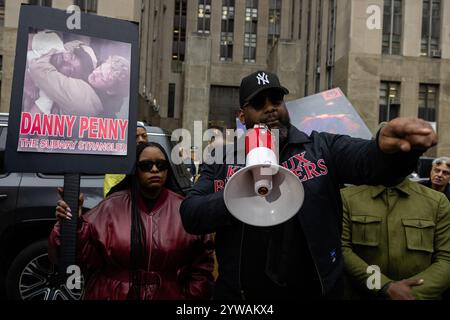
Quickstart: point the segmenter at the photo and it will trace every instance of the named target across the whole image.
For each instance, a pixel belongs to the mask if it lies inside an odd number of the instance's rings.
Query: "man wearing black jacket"
[[[265,228],[249,226],[235,219],[226,208],[223,197],[226,181],[244,165],[230,164],[217,164],[204,166],[199,179],[192,191],[183,203],[180,210],[184,227],[189,233],[198,234],[216,233],[216,253],[219,265],[219,274],[214,295],[215,299],[266,299],[341,298],[343,289],[342,280],[343,265],[340,240],[342,225],[342,207],[339,188],[343,183],[358,184],[394,184],[398,178],[407,176],[414,168],[418,158],[424,151],[437,143],[436,135],[427,122],[418,119],[398,118],[388,123],[379,131],[375,140],[369,141],[341,135],[314,132],[309,136],[292,127],[283,97],[290,92],[280,84],[277,75],[260,70],[243,79],[240,88],[240,119],[249,129],[260,122],[279,130],[280,164],[295,173],[302,182],[305,190],[305,200],[297,215],[281,225]]]

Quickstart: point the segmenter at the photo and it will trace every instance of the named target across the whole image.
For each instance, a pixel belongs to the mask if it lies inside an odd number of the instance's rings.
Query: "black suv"
[[[0,297],[9,299],[36,300],[80,299],[80,292],[72,291],[58,285],[55,268],[49,261],[47,253],[47,238],[55,222],[55,206],[58,199],[56,188],[63,185],[63,176],[34,173],[10,173],[4,171],[4,153],[5,149],[8,119],[8,114],[0,114]],[[85,195],[85,207],[90,209],[103,199],[103,175],[81,176],[81,190]],[[157,127],[146,127],[149,141],[159,142],[170,156],[173,144],[168,133]],[[183,165],[178,166],[172,165],[178,182],[184,191],[188,191],[191,186],[191,176]]]

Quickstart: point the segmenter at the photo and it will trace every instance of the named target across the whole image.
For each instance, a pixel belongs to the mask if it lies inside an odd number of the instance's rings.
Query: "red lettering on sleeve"
[[[321,175],[320,173],[316,171],[316,166],[313,162],[309,162],[309,163],[304,165],[304,168],[308,177],[308,181],[309,180],[313,178],[313,174],[316,177],[320,177]]]
[[[292,158],[295,158],[297,161],[298,159],[301,164],[307,164],[311,162],[305,158],[305,156],[306,152],[302,152],[304,153],[296,155]]]
[[[324,159],[320,159],[317,164],[317,165],[321,170],[322,168],[321,174],[323,175],[327,175],[328,173],[328,169],[325,163]]]
[[[234,175],[236,171],[236,168],[231,165],[228,166],[227,177],[228,179]]]
[[[224,189],[224,186],[225,184],[223,180],[215,180],[214,183],[214,188],[215,192],[222,191],[220,190]]]

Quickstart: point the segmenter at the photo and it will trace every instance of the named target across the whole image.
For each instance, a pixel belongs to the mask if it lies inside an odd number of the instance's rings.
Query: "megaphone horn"
[[[249,130],[245,137],[246,155],[246,167],[232,176],[226,185],[224,192],[225,205],[232,215],[242,222],[256,226],[272,226],[285,222],[294,216],[301,208],[304,198],[304,189],[298,177],[286,168],[278,165],[278,158],[275,152],[276,148],[276,142],[270,130],[265,125],[256,125],[253,129]]]

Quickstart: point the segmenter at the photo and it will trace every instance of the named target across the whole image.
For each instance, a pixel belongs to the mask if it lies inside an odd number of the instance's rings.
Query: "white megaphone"
[[[292,218],[300,209],[304,200],[304,191],[303,186],[298,177],[289,170],[279,165],[275,151],[276,147],[275,139],[269,129],[264,125],[255,125],[254,129],[250,129],[245,137],[246,167],[240,170],[231,177],[225,187],[224,194],[225,205],[231,214],[239,220],[247,224],[261,227],[278,225]]]

